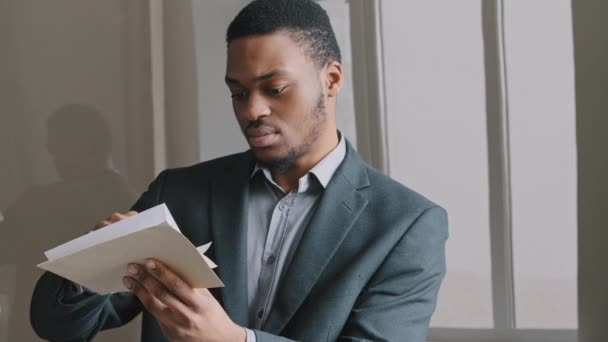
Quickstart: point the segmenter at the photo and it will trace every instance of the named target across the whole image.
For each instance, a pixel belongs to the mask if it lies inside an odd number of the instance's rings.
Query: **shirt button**
[[[257,315],[257,316],[260,320],[263,316],[264,310],[260,310]]]
[[[279,209],[282,211],[284,211],[287,207],[286,205],[282,203],[282,204],[279,205]]]
[[[270,256],[267,260],[267,264],[271,265],[274,264],[275,260],[276,262],[276,257],[274,256]]]

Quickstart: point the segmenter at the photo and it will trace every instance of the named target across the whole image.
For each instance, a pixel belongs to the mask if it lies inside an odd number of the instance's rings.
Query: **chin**
[[[254,153],[257,158],[270,161],[273,159],[280,159],[288,154],[288,148],[282,146],[282,144],[276,143],[271,145],[260,147],[253,146],[249,143],[249,147]]]
[[[269,163],[269,164],[277,162],[287,157],[287,153],[280,153],[275,149],[271,147],[266,147],[262,148],[250,147],[256,157],[257,161],[264,163]]]
[[[295,161],[297,159],[297,155],[293,149],[290,149],[286,152],[278,153],[269,149],[262,148],[264,149],[252,149],[256,158],[257,162],[263,167],[269,168],[271,171],[281,173],[289,169]]]

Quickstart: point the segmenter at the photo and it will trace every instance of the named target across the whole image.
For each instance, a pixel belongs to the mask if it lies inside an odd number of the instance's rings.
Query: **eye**
[[[275,96],[281,94],[286,87],[287,89],[287,86],[279,86],[281,87],[270,88],[268,91],[270,95],[274,95]]]
[[[245,97],[247,92],[243,91],[241,92],[232,93],[231,96],[232,99],[240,99]]]

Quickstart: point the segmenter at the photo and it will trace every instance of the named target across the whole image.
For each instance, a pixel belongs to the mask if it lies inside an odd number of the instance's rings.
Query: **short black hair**
[[[228,45],[236,39],[248,36],[269,34],[285,30],[294,41],[301,44],[317,67],[322,67],[332,61],[341,62],[341,53],[327,13],[319,4],[311,0],[254,0],[241,10],[227,28],[226,41]]]

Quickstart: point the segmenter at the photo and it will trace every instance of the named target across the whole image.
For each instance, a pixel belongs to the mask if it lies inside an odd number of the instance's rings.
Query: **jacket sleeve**
[[[256,339],[255,342],[293,342],[295,341],[281,336],[279,336],[265,332],[258,330],[254,330],[255,335]],[[248,339],[246,342],[250,342]]]
[[[363,340],[421,342],[426,341],[430,320],[436,306],[438,292],[446,271],[445,258],[445,245],[448,235],[447,213],[442,207],[434,206],[422,213],[412,224],[398,243],[392,250],[359,297],[341,334],[339,341],[359,341]]]
[[[138,298],[130,292],[119,292],[106,295],[101,295],[61,277],[46,271],[38,281],[33,292],[30,308],[30,318],[32,326],[37,335],[44,339],[54,341],[90,341],[99,331],[122,326],[132,320],[142,311],[143,307]],[[131,208],[136,211],[143,211],[161,202],[163,185],[167,171],[163,171],[150,185],[148,189]]]

